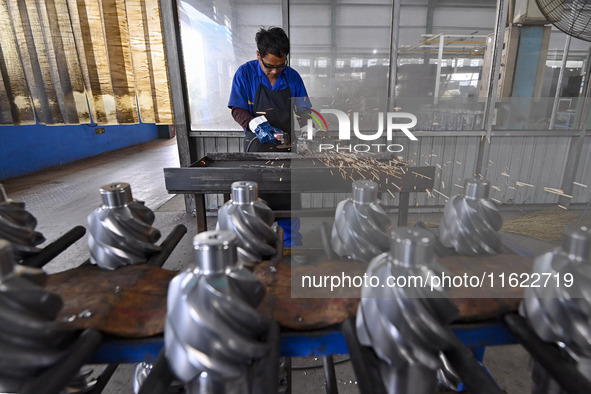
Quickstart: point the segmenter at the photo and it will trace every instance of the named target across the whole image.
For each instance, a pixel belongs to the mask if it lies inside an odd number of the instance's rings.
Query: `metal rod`
[[[273,321],[267,333],[267,339],[266,341],[270,350],[264,358],[255,361],[254,366],[254,377],[252,382],[251,393],[254,394],[276,394],[279,390],[279,376],[280,340],[280,330],[279,325]]]
[[[373,351],[369,348],[361,345],[357,338],[355,323],[354,319],[349,319],[342,323],[341,328],[343,334],[346,341],[359,387],[360,393],[377,394],[386,394],[387,392],[384,386],[379,370],[379,360]]]
[[[578,223],[580,223],[584,217],[586,213],[591,205],[591,199],[590,199],[585,208],[583,212],[577,222]]]
[[[573,394],[591,393],[591,383],[583,376],[579,372],[576,368],[576,363],[568,354],[554,344],[542,342],[524,318],[516,313],[504,315],[504,320],[510,332],[514,335],[530,354],[554,379],[566,392]]]
[[[286,378],[287,382],[287,387],[286,394],[291,394],[292,392],[292,387],[291,389],[292,381],[292,358],[290,357],[286,357],[284,358],[285,362],[285,366],[287,374]]]
[[[202,147],[203,143],[201,139],[190,140],[189,136],[190,130],[190,111],[184,62],[182,50],[177,0],[159,0],[160,14],[164,44],[164,48],[166,52],[167,67],[174,118],[174,124],[181,167],[190,167],[193,162],[198,160],[197,151]],[[191,214],[195,208],[195,201],[191,195],[185,194],[185,200],[186,212]]]
[[[556,118],[556,114],[557,112],[559,99],[561,94],[561,90],[564,73],[568,57],[568,53],[570,48],[571,36],[567,35],[566,37],[563,55],[558,79],[556,89],[551,116],[550,122],[549,129],[550,130],[554,129]]]
[[[449,333],[448,337],[453,339],[452,347],[442,350],[446,357],[464,383],[470,391],[477,392],[483,394],[501,394],[505,392],[500,389],[494,380],[483,367],[475,358],[473,352],[460,341],[450,328],[446,328]]]
[[[206,209],[205,198],[204,194],[200,193],[196,193],[194,196],[196,209],[197,231],[199,233],[207,230],[207,224]]]
[[[502,50],[504,42],[505,28],[507,23],[508,7],[509,0],[499,0],[497,7],[497,16],[495,26],[495,31],[493,41],[493,52],[490,71],[488,80],[487,97],[484,110],[483,127],[486,131],[486,137],[482,140],[479,148],[478,159],[476,165],[475,173],[480,174],[486,178],[488,166],[487,165],[490,154],[490,142],[492,134],[492,126],[498,88],[498,79],[502,55]]]
[[[28,258],[24,259],[22,264],[26,266],[38,268],[42,267],[78,240],[83,237],[87,230],[82,226],[76,226],[56,240],[44,248],[37,254]]]
[[[583,92],[583,102],[582,106],[578,105],[576,125],[579,134],[575,137],[570,138],[570,142],[567,154],[567,161],[563,171],[561,187],[565,194],[572,195],[574,185],[573,185],[581,160],[582,152],[586,137],[587,131],[586,131],[589,120],[589,113],[591,110],[591,78],[586,77],[584,81]],[[585,70],[585,75],[588,76],[591,74],[591,48],[586,59]],[[572,199],[565,196],[560,196],[558,203],[568,208]]]
[[[323,367],[325,376],[326,392],[328,394],[338,394],[338,392],[334,362],[333,356],[322,356],[323,363]]]
[[[396,95],[397,69],[397,64],[399,41],[400,19],[401,0],[393,0],[391,24],[392,28],[391,32],[390,53],[390,71],[388,81],[388,89],[387,108],[386,112],[393,111],[395,105]]]
[[[575,125],[580,132],[580,136],[583,137],[585,134],[589,117],[589,109],[591,105],[591,78],[584,78],[583,87],[583,95],[584,99],[582,103],[582,106],[578,106],[580,109],[577,114],[578,120]],[[585,62],[585,76],[588,76],[591,72],[591,48],[587,51],[587,56]]]
[[[443,52],[444,40],[445,36],[442,34],[439,38],[439,46],[438,55],[437,68],[435,85],[434,100],[434,105],[437,105],[439,100],[440,83],[441,71]]]
[[[160,252],[149,258],[146,264],[148,265],[162,267],[169,256],[187,231],[187,228],[183,225],[179,224],[171,231],[167,237],[161,244],[161,248]]]
[[[60,393],[70,380],[79,370],[84,365],[86,361],[98,348],[102,340],[102,336],[96,329],[86,329],[80,335],[69,349],[67,356],[57,364],[45,371],[36,378],[25,383],[20,394],[36,394],[40,393],[49,394],[56,394]]]
[[[103,371],[98,377],[95,384],[90,391],[85,394],[98,394],[102,393],[107,384],[119,365],[117,362],[113,364],[108,364],[106,368]]]
[[[289,0],[282,0],[281,3],[281,13],[282,27],[284,31],[289,35],[287,36],[291,36],[290,25],[289,21],[290,11]],[[288,63],[289,61],[291,59],[288,59]]]

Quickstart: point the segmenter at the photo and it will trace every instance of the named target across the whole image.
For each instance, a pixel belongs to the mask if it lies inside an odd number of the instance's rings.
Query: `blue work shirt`
[[[305,87],[302,79],[298,72],[290,67],[286,67],[278,76],[275,83],[272,87],[269,80],[264,73],[260,65],[258,60],[252,60],[239,67],[234,76],[229,100],[228,107],[238,107],[247,110],[251,115],[256,116],[254,105],[255,96],[260,84],[271,90],[282,90],[289,87],[297,112],[302,112],[312,107]]]

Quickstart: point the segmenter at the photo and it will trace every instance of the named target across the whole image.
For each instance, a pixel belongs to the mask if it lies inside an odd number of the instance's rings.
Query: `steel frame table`
[[[176,168],[164,168],[164,174],[167,191],[172,194],[194,194],[196,203],[197,229],[199,233],[207,229],[205,194],[224,194],[227,201],[231,188],[231,184],[236,181],[252,181],[257,182],[260,193],[294,193],[317,192],[350,193],[353,180],[362,179],[356,169],[346,164],[342,166],[324,165],[320,156],[299,156],[293,153],[216,153],[207,155],[190,167]],[[392,169],[397,171],[397,177],[377,170],[367,178],[378,183],[382,193],[388,191],[400,194],[398,225],[406,225],[408,216],[409,198],[411,192],[423,192],[432,188],[435,171],[435,166],[415,167],[392,165]],[[327,210],[321,211],[305,210],[297,212],[298,217],[308,214],[317,214],[331,212]],[[389,156],[376,156],[375,160],[384,162],[395,160]],[[296,212],[278,211],[275,216],[284,217]],[[338,174],[343,172],[349,177],[345,179]]]

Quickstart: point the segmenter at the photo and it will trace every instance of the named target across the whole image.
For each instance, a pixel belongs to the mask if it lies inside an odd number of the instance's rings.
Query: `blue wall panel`
[[[99,126],[105,129],[104,134],[96,134],[96,128],[85,125],[53,126],[36,125],[24,126],[0,126],[0,180],[25,174],[56,165],[63,164],[80,159],[158,138],[158,130],[155,124],[140,124],[131,125]]]

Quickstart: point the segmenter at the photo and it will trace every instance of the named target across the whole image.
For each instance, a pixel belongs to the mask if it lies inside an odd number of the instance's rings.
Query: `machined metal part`
[[[140,389],[151,372],[153,365],[145,362],[137,363],[134,371],[133,388],[134,394],[138,394],[140,391]]]
[[[344,200],[339,203],[336,210],[331,239],[332,249],[341,257],[346,257],[368,262],[374,257],[388,250],[390,245],[389,234],[392,228],[392,224],[378,197],[378,187],[377,183],[367,180],[354,181],[352,187],[352,197]]]
[[[155,219],[154,213],[141,202],[133,199],[130,186],[126,183],[113,183],[101,187],[100,192],[103,204],[88,216],[89,231],[88,242],[91,256],[90,261],[102,268],[113,270],[121,266],[146,263],[149,257],[162,249],[154,243],[161,237],[160,231],[152,226]]]
[[[591,376],[591,311],[591,295],[588,291],[591,287],[591,227],[574,224],[565,227],[561,244],[553,250],[537,257],[534,262],[529,286],[525,289],[524,298],[520,306],[520,312],[528,321],[531,327],[542,341],[560,344],[572,357],[577,363],[577,368],[584,377]],[[543,368],[534,362],[532,373],[536,375],[540,392],[557,393],[562,391],[552,379],[541,379],[545,372]]]
[[[401,227],[391,232],[391,250],[376,257],[370,263],[366,273],[369,278],[377,278],[385,286],[367,286],[362,288],[361,299],[356,319],[357,336],[360,343],[373,349],[380,360],[380,370],[384,385],[389,393],[434,393],[437,387],[437,370],[445,366],[441,358],[441,350],[454,343],[453,332],[445,327],[458,316],[458,310],[441,287],[422,286],[417,283],[387,285],[389,278],[398,278],[428,281],[428,277],[441,276],[442,271],[432,249],[433,235],[424,229],[413,227]]]
[[[58,363],[67,354],[64,346],[73,334],[61,324],[54,321],[63,304],[61,298],[48,292],[24,278],[14,269],[17,265],[13,255],[12,246],[8,241],[0,240],[0,350],[0,393],[15,393],[20,392],[21,387],[44,370]]]
[[[269,328],[269,323],[256,310],[265,293],[264,287],[246,267],[237,264],[236,235],[228,231],[208,231],[196,235],[193,240],[197,265],[192,269],[179,274],[170,283],[167,300],[168,308],[164,337],[166,358],[171,369],[178,379],[187,383],[188,393],[249,393],[248,369],[254,360],[264,357],[269,350],[269,345],[260,338]]]
[[[233,232],[237,236],[239,258],[248,265],[254,265],[277,254],[278,238],[276,232],[271,228],[275,218],[273,212],[262,199],[258,198],[258,186],[256,182],[246,181],[239,181],[231,184],[231,199],[218,210],[217,230]]]
[[[146,362],[137,363],[134,371],[133,384],[133,388],[134,394],[137,394],[141,393],[141,389],[150,374],[152,374],[154,369],[158,367]],[[168,386],[165,391],[150,391],[153,392],[157,392],[160,394],[181,394],[186,393],[185,389],[185,385],[181,382],[177,380],[173,380],[172,382],[168,382]]]
[[[455,195],[446,204],[439,228],[440,238],[441,243],[447,247],[453,247],[456,252],[462,255],[495,254],[501,252],[502,244],[498,231],[502,228],[503,221],[496,205],[489,197],[490,187],[489,182],[476,179],[467,179],[464,184],[463,196]]]
[[[39,232],[35,231],[37,224],[37,219],[25,209],[25,203],[12,200],[8,198],[2,185],[0,185],[0,239],[4,239],[8,241],[12,244],[17,261],[40,252],[36,246],[44,242],[46,238]]]
[[[443,388],[449,391],[457,392],[459,389],[462,381],[458,374],[444,354],[440,352],[440,357],[442,364],[441,368],[437,370],[437,378],[439,389]]]
[[[92,377],[93,370],[87,367],[83,367],[77,374],[71,378],[63,392],[65,394],[82,394],[90,392],[93,390],[96,384],[97,380]]]

